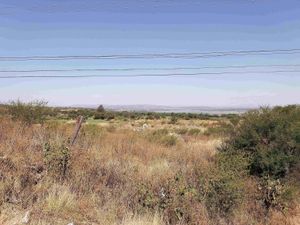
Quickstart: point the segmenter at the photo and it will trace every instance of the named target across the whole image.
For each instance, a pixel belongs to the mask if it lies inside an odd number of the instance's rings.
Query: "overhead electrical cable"
[[[99,71],[162,71],[183,70],[192,70],[213,69],[233,69],[254,68],[258,68],[279,67],[299,67],[300,65],[300,64],[274,64],[270,65],[264,64],[266,65],[242,65],[220,66],[215,66],[193,67],[170,67],[156,68],[158,67],[153,68],[149,67],[145,68],[141,67],[142,68],[82,68],[60,69],[40,69],[18,70],[0,70],[0,73],[29,73],[50,72],[78,72]]]
[[[183,53],[161,53],[139,54],[122,54],[100,55],[71,55],[49,56],[0,56],[0,61],[36,61],[43,60],[47,61],[56,60],[81,60],[104,59],[150,59],[173,58],[187,59],[206,58],[216,57],[233,56],[238,56],[261,55],[267,55],[290,54],[300,54],[300,48],[295,48],[293,49],[276,49],[270,50],[266,49],[254,50],[248,50],[226,51],[199,52]]]
[[[94,78],[124,78],[145,77],[166,77],[183,76],[187,77],[194,76],[211,75],[215,75],[246,74],[267,74],[288,73],[299,73],[300,75],[300,70],[276,70],[272,71],[243,71],[239,72],[235,71],[213,72],[208,72],[186,73],[180,73],[158,74],[146,74],[116,75],[18,75],[4,76],[0,76],[0,79],[11,79],[30,78]]]

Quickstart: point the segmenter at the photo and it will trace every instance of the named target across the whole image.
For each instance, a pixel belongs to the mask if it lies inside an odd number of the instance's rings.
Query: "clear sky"
[[[7,0],[0,0],[0,56],[27,56],[88,55],[203,52],[266,49],[283,49],[300,48],[300,1],[295,0],[148,0]],[[300,73],[263,74],[258,72],[246,74],[207,75],[196,77],[185,77],[93,78],[59,79],[52,78],[16,79],[0,79],[0,101],[4,102],[13,99],[19,98],[23,100],[43,99],[54,105],[93,104],[136,104],[214,106],[250,106],[300,103]],[[212,58],[184,59],[137,59],[107,60],[33,61],[14,62],[0,61],[0,70],[95,68],[142,68],[189,67],[246,65],[300,64],[300,53],[291,55],[236,56]],[[77,74],[121,75],[143,73],[167,73],[164,71],[129,72],[81,72]],[[232,69],[205,69],[200,72],[281,70],[284,68]],[[75,75],[69,72],[60,72],[59,75]],[[35,75],[50,75],[44,72]],[[187,73],[200,71],[179,71]],[[300,70],[300,66],[290,68]]]

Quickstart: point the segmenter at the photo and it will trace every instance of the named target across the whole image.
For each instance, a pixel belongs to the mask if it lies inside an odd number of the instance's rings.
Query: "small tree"
[[[97,109],[97,112],[105,112],[104,106],[103,105],[99,105]]]
[[[8,108],[10,114],[14,120],[19,120],[23,122],[28,125],[36,123],[43,123],[45,120],[47,113],[47,102],[43,101],[38,101],[40,100],[30,102],[28,103],[24,103],[19,100],[15,101],[11,101]]]

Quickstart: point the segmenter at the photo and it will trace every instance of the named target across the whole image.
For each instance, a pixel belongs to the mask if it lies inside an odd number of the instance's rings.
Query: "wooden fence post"
[[[74,144],[77,137],[79,133],[79,131],[83,122],[83,116],[79,116],[77,119],[74,132],[71,142],[71,146]]]

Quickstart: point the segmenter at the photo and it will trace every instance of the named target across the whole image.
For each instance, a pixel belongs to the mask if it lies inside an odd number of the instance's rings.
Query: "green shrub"
[[[50,144],[48,141],[44,146],[43,150],[44,154],[44,163],[46,167],[47,171],[48,174],[53,177],[57,179],[62,180],[66,177],[67,172],[69,168],[70,162],[70,152],[69,148],[64,144],[66,143],[56,144]]]
[[[299,106],[288,106],[286,107],[277,107],[273,109],[267,108],[263,108],[249,112],[243,115],[242,119],[232,132],[229,139],[221,149],[222,151],[234,153],[242,153],[249,158],[249,165],[250,173],[259,177],[268,176],[275,178],[285,177],[295,165],[300,162],[300,110]]]
[[[219,170],[214,171],[210,173],[208,177],[199,179],[201,183],[200,187],[203,197],[204,195],[204,200],[209,211],[212,217],[215,217],[215,215],[223,216],[227,216],[232,213],[235,208],[241,203],[243,196],[243,189],[241,180],[240,180],[232,174]]]
[[[171,116],[169,123],[170,124],[176,124],[178,122],[178,118],[175,116]]]
[[[96,119],[107,120],[111,120],[115,118],[115,114],[112,112],[96,112],[94,115],[94,119],[98,120]]]
[[[188,183],[186,177],[181,174],[176,174],[173,178],[169,178],[160,182],[160,183],[155,185],[150,182],[146,182],[139,185],[135,188],[135,195],[130,199],[130,203],[134,211],[136,210],[141,213],[147,211],[158,212],[164,215],[165,220],[168,221],[168,224],[197,224],[198,219],[202,216],[198,214],[199,212],[195,206],[197,204],[201,204],[198,195],[197,189],[193,187],[193,185]]]
[[[199,179],[199,183],[187,174],[178,171],[173,178],[169,178],[162,180],[158,183],[154,183],[150,181],[140,184],[135,187],[134,195],[130,195],[131,197],[129,201],[133,211],[144,212],[148,210],[161,213],[169,224],[199,224],[201,217],[206,216],[206,210],[201,212],[198,207],[205,205],[208,210],[209,216],[213,219],[221,217],[226,219],[236,209],[243,199],[243,186],[240,180],[231,175],[216,169],[212,171],[203,171]]]
[[[202,194],[206,203],[208,209],[212,217],[216,215],[223,217],[230,216],[234,209],[236,209],[243,200],[245,195],[244,182],[249,172],[248,165],[249,164],[248,159],[243,153],[229,152],[219,152],[216,156],[215,161],[215,165],[214,169],[206,172],[200,180],[202,182],[200,186],[202,190]]]
[[[47,107],[46,109],[47,102],[41,101],[35,101],[27,103],[24,103],[18,100],[16,101],[11,101],[8,107],[9,113],[12,117],[12,119],[17,120],[19,120],[28,125],[36,123],[42,123],[45,121],[47,114]]]
[[[94,116],[94,119],[97,120],[101,119],[102,120],[106,119],[105,113],[103,112],[96,112]]]
[[[229,180],[223,177],[217,180],[210,180],[209,186],[209,190],[207,194],[206,200],[207,202],[206,204],[209,210],[213,213],[217,213],[220,215],[225,216],[232,211],[237,204],[240,197],[239,187],[231,180]]]
[[[216,165],[219,170],[226,173],[236,177],[244,177],[244,176],[249,174],[249,158],[245,156],[246,155],[242,153],[230,152],[219,152],[216,156]]]
[[[106,112],[106,120],[113,120],[115,118],[115,114],[111,112]]]

